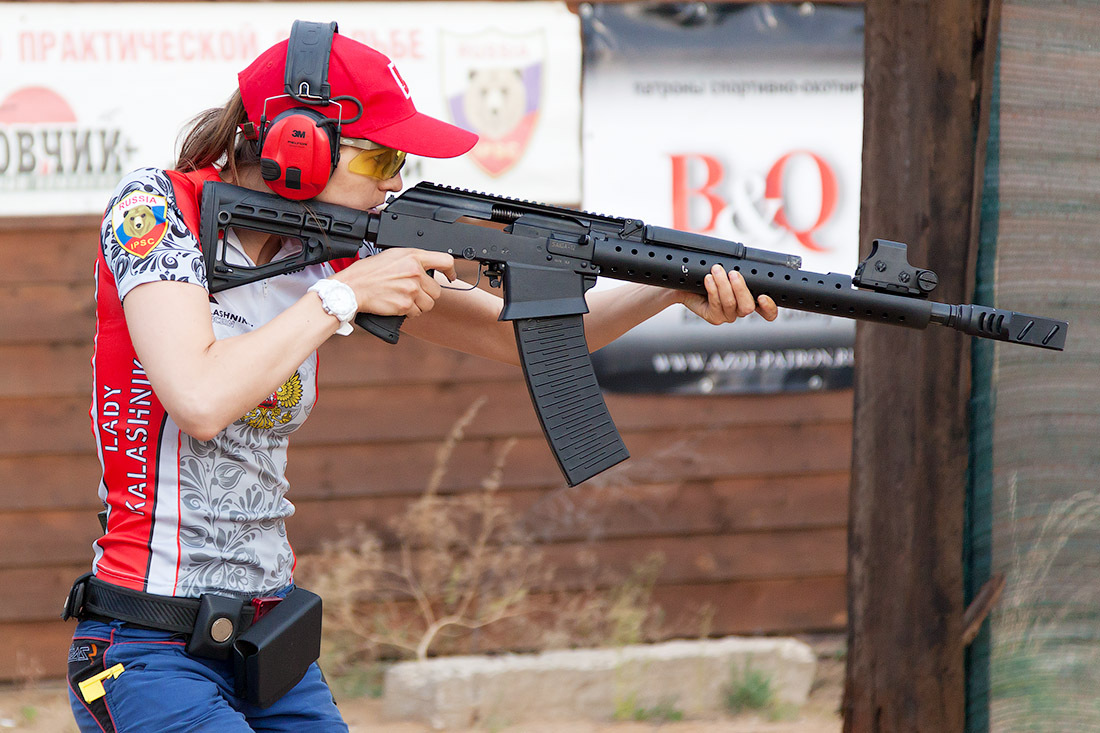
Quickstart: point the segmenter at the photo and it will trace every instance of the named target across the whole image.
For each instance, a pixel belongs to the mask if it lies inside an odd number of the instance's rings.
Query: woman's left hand
[[[740,272],[732,271],[726,273],[720,265],[715,265],[703,281],[708,295],[688,293],[683,296],[683,304],[693,312],[711,324],[729,323],[755,312],[768,321],[774,321],[778,314],[777,304],[768,296],[762,295],[755,300]]]

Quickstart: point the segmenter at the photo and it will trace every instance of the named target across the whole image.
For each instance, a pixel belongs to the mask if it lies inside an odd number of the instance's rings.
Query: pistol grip
[[[400,328],[407,316],[382,316],[365,313],[358,313],[355,319],[356,324],[375,336],[390,344],[398,343],[400,336]],[[427,269],[427,274],[434,279],[435,269]]]
[[[406,316],[381,316],[364,313],[358,313],[355,318],[356,324],[375,336],[391,344],[396,344],[400,337],[400,328]]]

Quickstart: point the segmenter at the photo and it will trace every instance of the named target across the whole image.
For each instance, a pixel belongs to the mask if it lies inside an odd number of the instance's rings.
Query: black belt
[[[89,573],[78,578],[71,588],[62,613],[62,619],[110,619],[188,636],[184,647],[190,655],[232,663],[236,694],[261,707],[267,707],[297,684],[320,653],[322,608],[320,597],[301,588],[290,588],[285,597],[262,597],[249,600],[209,593],[195,599],[149,594],[102,582]]]
[[[201,599],[155,595],[125,588],[101,581],[89,573],[78,579],[69,594],[61,617],[113,619],[153,629],[191,635],[198,629],[206,630],[220,615],[231,623],[232,634],[236,635],[252,624],[256,609],[253,604],[245,601],[217,596],[205,596]],[[210,609],[211,601],[218,605]],[[218,638],[219,643],[230,640]]]
[[[166,631],[191,634],[195,628],[200,606],[200,599],[156,595],[128,589],[106,583],[90,576],[86,587],[83,606],[85,612]],[[240,616],[235,625],[237,629],[247,628],[252,622],[254,607],[246,602],[241,608]]]

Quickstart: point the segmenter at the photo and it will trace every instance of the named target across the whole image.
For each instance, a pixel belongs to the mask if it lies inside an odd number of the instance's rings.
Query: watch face
[[[334,281],[320,281],[312,289],[316,290],[321,298],[325,311],[343,321],[347,321],[354,317],[358,309],[357,301],[350,287]]]
[[[353,295],[343,288],[331,290],[328,294],[328,299],[330,299],[333,309],[341,314],[345,314],[349,313],[354,315],[357,310],[357,302]]]

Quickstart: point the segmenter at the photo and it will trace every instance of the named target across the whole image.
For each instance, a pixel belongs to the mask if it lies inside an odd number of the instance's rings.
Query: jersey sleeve
[[[207,289],[206,273],[197,236],[187,228],[177,204],[171,180],[163,170],[145,167],[128,174],[118,185],[107,208],[101,228],[101,246],[106,264],[114,277],[121,301],[135,286],[150,282],[167,280],[193,283]]]

